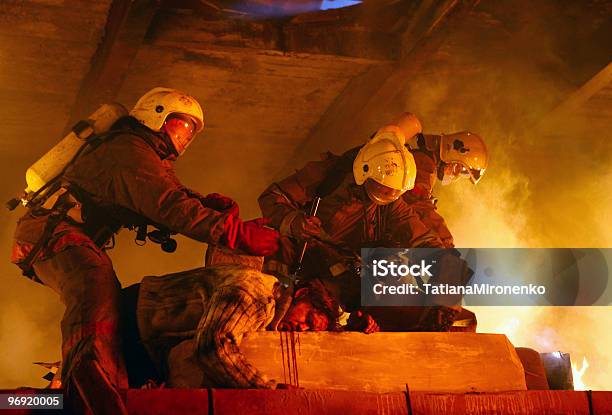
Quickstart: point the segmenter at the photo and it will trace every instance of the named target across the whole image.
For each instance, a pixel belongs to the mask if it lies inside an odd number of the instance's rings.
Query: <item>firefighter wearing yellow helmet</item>
[[[462,179],[468,179],[476,185],[482,178],[488,166],[488,151],[483,139],[475,133],[466,131],[456,133],[436,135],[418,133],[406,142],[414,158],[417,166],[417,174],[414,188],[403,194],[403,199],[416,211],[424,224],[431,230],[435,232],[446,248],[454,248],[454,239],[444,219],[437,210],[437,200],[433,195],[433,187],[438,179],[444,186]],[[476,331],[476,318],[473,312],[461,308],[459,312],[454,318],[465,323],[464,327],[451,327],[451,331]],[[445,313],[451,310],[440,308],[436,311]]]

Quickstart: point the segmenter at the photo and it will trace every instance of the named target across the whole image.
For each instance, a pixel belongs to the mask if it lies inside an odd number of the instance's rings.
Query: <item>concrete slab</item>
[[[404,392],[407,384],[411,391],[463,392],[493,392],[526,390],[524,370],[514,348],[503,334],[455,333],[378,333],[370,335],[351,333],[310,332],[299,334],[299,344],[296,355],[300,386],[309,389],[328,389],[379,392]],[[258,332],[244,338],[240,348],[251,363],[272,378],[283,383],[283,360],[278,332]]]

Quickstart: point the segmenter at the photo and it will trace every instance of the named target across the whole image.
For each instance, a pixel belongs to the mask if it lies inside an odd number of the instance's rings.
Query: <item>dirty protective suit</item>
[[[437,210],[436,205],[436,199],[432,196],[433,188],[438,177],[438,171],[439,157],[436,152],[428,150],[428,146],[423,145],[422,147],[410,150],[415,160],[417,167],[417,173],[414,188],[404,193],[403,198],[414,210],[425,225],[436,233],[446,248],[454,248],[454,243],[453,237],[444,219]],[[434,141],[437,136],[427,135],[423,135],[422,138],[426,143],[430,143]]]
[[[341,292],[340,302],[351,310],[359,306],[359,280],[350,280],[351,267],[344,252],[359,253],[362,247],[384,246],[389,247],[444,247],[435,233],[426,227],[412,208],[401,198],[387,205],[381,206],[371,201],[363,187],[356,185],[351,169],[342,167],[351,162],[359,149],[352,149],[341,157],[328,153],[323,160],[310,162],[294,174],[268,187],[259,197],[259,203],[263,214],[281,234],[281,247],[276,256],[267,258],[263,270],[288,276],[294,263],[299,243],[291,234],[290,223],[300,211],[308,211],[308,206],[316,195],[329,192],[320,202],[317,216],[321,222],[325,243],[321,245],[315,240],[311,240],[302,272],[305,278],[326,275],[332,278],[344,277],[348,280]],[[330,176],[334,178],[335,184],[328,185]],[[335,244],[343,249],[334,249]],[[329,187],[325,192],[321,187]]]
[[[147,128],[130,116],[119,120],[112,128],[116,133],[87,148],[65,172],[61,183],[67,191],[60,196],[52,208],[38,207],[30,210],[19,220],[16,230],[12,261],[20,266],[32,259],[32,268],[26,272],[58,293],[66,308],[62,321],[62,379],[68,401],[79,395],[76,411],[102,413],[126,413],[117,390],[128,386],[123,359],[120,352],[119,325],[119,282],[105,249],[119,228],[151,223],[202,242],[231,245],[236,239],[227,233],[228,223],[237,220],[236,216],[208,208],[209,199],[183,186],[174,175],[173,164],[176,154],[166,137]],[[69,214],[77,208],[77,214]],[[211,205],[216,206],[217,199]]]
[[[344,309],[348,311],[363,309],[372,315],[383,331],[430,330],[448,330],[461,307],[374,307],[360,308],[360,282],[355,276],[348,252],[358,253],[362,247],[414,247],[443,248],[452,247],[452,238],[443,220],[437,213],[433,204],[425,201],[420,204],[405,196],[387,205],[380,206],[372,202],[362,187],[355,184],[354,177],[346,166],[361,148],[354,148],[339,156],[328,153],[322,161],[311,162],[291,176],[269,186],[258,199],[263,214],[281,232],[281,248],[275,256],[267,258],[264,271],[288,276],[297,257],[300,243],[292,234],[291,223],[300,212],[309,211],[309,205],[315,196],[322,195],[317,215],[322,225],[324,244],[315,239],[310,239],[301,272],[304,278],[327,276],[324,280],[329,289],[336,294]],[[456,271],[463,276],[470,275],[465,262],[454,255],[447,255],[446,259],[452,274]],[[417,181],[430,177],[419,171],[419,165],[417,160]]]

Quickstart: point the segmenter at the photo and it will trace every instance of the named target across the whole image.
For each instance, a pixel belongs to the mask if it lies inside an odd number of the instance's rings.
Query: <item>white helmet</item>
[[[414,187],[416,175],[416,165],[412,155],[405,146],[405,135],[398,125],[390,125],[381,128],[371,140],[362,147],[354,161],[353,170],[355,180],[358,185],[365,184],[365,189],[371,200],[380,205],[388,204],[396,200],[404,193]]]
[[[475,185],[483,176],[488,164],[488,153],[486,145],[483,140],[479,135],[469,132],[460,132],[446,135],[441,135],[440,142],[440,158],[446,165],[443,182],[449,183],[461,177],[468,177]]]
[[[175,89],[160,87],[156,87],[144,94],[137,102],[129,114],[141,123],[153,131],[159,132],[171,115],[181,116],[186,117],[193,122],[193,131],[185,136],[185,134],[179,135],[168,134],[170,137],[178,153],[182,154],[193,138],[195,134],[202,130],[204,125],[204,120],[202,108],[196,99],[189,95]]]

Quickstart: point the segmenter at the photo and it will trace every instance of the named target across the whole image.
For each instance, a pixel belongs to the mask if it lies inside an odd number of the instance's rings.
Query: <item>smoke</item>
[[[438,192],[440,209],[441,214],[448,220],[448,224],[454,235],[457,247],[513,247],[530,246],[525,234],[521,230],[527,227],[529,213],[526,208],[530,196],[529,179],[521,174],[515,174],[508,166],[509,160],[504,160],[504,154],[496,154],[501,157],[496,160],[492,170],[500,168],[498,172],[487,172],[484,177],[493,176],[491,180],[483,181],[476,186],[465,180],[452,184]]]
[[[562,21],[562,16],[544,3],[530,4],[530,14],[521,18],[497,2],[495,11],[482,9],[464,21],[436,57],[421,70],[398,97],[403,109],[415,112],[424,120],[425,132],[433,133],[469,130],[484,136],[490,150],[489,167],[482,181],[475,187],[466,181],[435,189],[439,210],[445,218],[459,247],[612,247],[611,229],[612,195],[612,150],[609,119],[596,114],[604,108],[587,103],[577,112],[556,117],[545,126],[538,123],[564,98],[586,80],[576,75],[574,83],[570,81],[572,72],[559,44],[559,28],[535,24],[547,13]],[[607,347],[612,339],[612,309],[608,307],[472,307],[477,314],[479,331],[505,333],[515,346],[531,347],[540,352],[557,351],[569,352],[573,362],[581,362],[586,355],[590,365],[583,379],[588,388],[610,390],[612,386],[612,358]],[[589,46],[564,44],[569,48],[581,48],[585,54]]]
[[[0,220],[3,225],[0,232],[0,251],[5,260],[0,263],[0,277],[5,285],[0,292],[1,313],[0,318],[0,389],[10,389],[21,386],[44,387],[49,383],[41,378],[46,374],[46,370],[30,363],[37,361],[54,362],[60,360],[60,341],[61,337],[59,324],[62,308],[59,298],[49,289],[26,278],[19,275],[18,268],[6,261],[11,246],[12,226],[18,215],[3,214]]]
[[[594,1],[569,8],[575,15],[567,15],[562,2],[480,2],[478,8],[461,22],[452,25],[444,43],[418,69],[382,111],[391,117],[407,109],[422,118],[426,134],[470,130],[481,134],[489,145],[491,157],[488,171],[477,187],[466,182],[435,188],[439,208],[460,247],[612,247],[612,191],[612,145],[610,119],[598,114],[598,103],[590,103],[576,113],[568,114],[548,126],[534,128],[551,109],[601,68],[611,56],[604,28],[589,10]],[[480,332],[506,332],[514,345],[532,347],[541,352],[559,350],[570,353],[576,363],[586,356],[592,366],[585,374],[585,383],[592,388],[612,390],[612,359],[608,351],[611,340],[612,315],[610,307],[569,308],[551,307],[477,307]],[[59,322],[64,309],[55,293],[20,276],[17,268],[6,260],[0,261],[0,273],[4,286],[0,293],[0,388],[12,388],[23,385],[44,386],[43,371],[29,362],[59,360]],[[163,254],[157,246],[135,247],[132,234],[123,233],[118,240],[118,249],[110,253],[124,287],[146,275],[156,275],[201,266],[204,246],[181,237],[176,255]],[[216,185],[212,190],[235,196],[250,217],[258,211],[252,183],[269,174],[270,166],[279,165],[278,151],[253,151],[266,143],[245,141],[240,147],[244,154],[239,160],[253,178],[246,186],[232,175],[210,174]],[[45,148],[25,148],[17,138],[24,134],[25,126],[17,124],[0,133],[0,146],[19,149],[26,157],[2,152],[0,167],[3,179],[2,196],[6,200],[18,192],[26,168]],[[13,227],[20,213],[0,214],[0,256],[9,257]],[[181,164],[193,160],[178,176],[192,178],[196,188],[203,182],[202,163],[194,147]],[[350,140],[344,150],[364,140],[374,129],[364,129],[361,135],[315,143],[322,151]],[[222,101],[228,114],[236,111],[240,96],[230,88],[231,100]],[[154,73],[148,78],[129,78],[147,87],[166,79]],[[245,116],[239,122],[254,130],[263,128],[261,120]],[[202,144],[202,153],[223,154],[212,146],[228,147],[228,142]],[[47,136],[30,141],[48,147],[60,137],[46,132]],[[204,90],[209,79],[195,78],[188,81]],[[171,70],[189,73],[187,64],[179,61]],[[43,119],[67,116],[50,108]],[[235,118],[218,117],[226,122],[218,128],[226,129]],[[220,96],[204,95],[217,103]],[[593,32],[601,39],[588,39]],[[215,82],[228,82],[219,75]],[[343,124],[357,122],[352,117]],[[253,72],[248,66],[239,70]],[[223,115],[218,106],[216,116]]]
[[[610,377],[612,370],[612,362],[609,356],[609,345],[612,338],[610,331],[612,324],[612,314],[609,307],[470,307],[478,316],[478,332],[505,333],[515,347],[530,347],[540,352],[560,351],[569,353],[573,363],[582,364],[583,358],[587,358],[590,367],[582,378],[586,387],[593,390],[610,390],[612,383]]]

